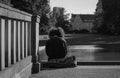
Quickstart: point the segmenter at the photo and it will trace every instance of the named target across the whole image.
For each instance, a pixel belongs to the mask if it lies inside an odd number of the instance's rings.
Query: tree
[[[102,18],[102,19],[96,21],[97,25],[98,25],[100,26],[97,26],[97,30],[98,32],[101,31],[102,33],[111,34],[120,34],[120,1],[118,0],[101,0],[102,2],[102,6],[103,12],[98,14],[97,15],[96,19],[97,17],[97,19]],[[101,24],[98,23],[101,21],[102,21]],[[100,16],[98,15],[102,14],[102,16]]]
[[[13,6],[13,7],[27,12],[33,14],[40,15],[44,13],[48,12],[49,8],[47,9],[47,5],[49,7],[49,3],[48,5],[49,1],[47,0],[12,0],[11,3]]]
[[[67,32],[69,31],[70,23],[69,19],[66,19],[64,16],[60,16],[56,18],[57,21],[55,25],[57,27],[62,27],[66,33]]]
[[[50,20],[48,16],[46,14],[42,14],[44,15],[41,15],[40,22],[40,28],[39,26],[40,30],[39,34],[46,34],[50,25],[49,24],[49,20]]]
[[[49,1],[47,0],[12,0],[12,2],[11,2],[13,5],[13,7],[21,10],[25,11],[34,15],[39,15],[41,17],[40,20],[40,28],[39,26],[40,30],[40,33],[42,33],[46,32],[46,29],[49,24],[49,19],[48,15],[50,11]]]
[[[67,11],[63,10],[64,13],[62,14],[58,15],[56,14],[52,14],[56,16],[52,16],[55,18],[55,26],[58,27],[62,27],[66,33],[67,31],[68,33],[70,26],[70,22],[69,15],[71,14],[67,13],[64,12],[66,12]]]

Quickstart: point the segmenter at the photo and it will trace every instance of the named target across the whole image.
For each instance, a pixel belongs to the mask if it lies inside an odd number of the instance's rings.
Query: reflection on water
[[[102,47],[98,47],[97,45],[74,45],[69,47],[73,50],[79,50],[77,51],[81,50],[79,51],[90,52],[96,52],[103,49]]]
[[[110,44],[112,45],[105,45],[101,44],[103,45],[75,45],[69,46],[69,48],[71,52],[71,54],[76,56],[78,61],[85,61],[83,62],[92,61],[90,62],[95,61],[120,61],[120,47],[119,49],[120,45],[116,44],[117,45]]]

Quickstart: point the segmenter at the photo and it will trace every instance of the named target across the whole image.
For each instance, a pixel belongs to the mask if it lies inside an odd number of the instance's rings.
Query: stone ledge
[[[99,65],[104,66],[108,65],[111,66],[116,65],[120,65],[120,61],[96,61],[94,62],[77,62],[77,65],[82,66],[83,65],[92,66],[90,65],[95,66]]]
[[[29,56],[28,57],[24,59],[19,62],[18,62],[15,64],[9,67],[4,70],[0,71],[0,78],[28,78],[31,74],[31,72],[32,65],[31,58],[33,57]]]
[[[31,74],[32,63],[27,66],[20,72],[16,74],[15,75],[13,78],[28,78],[32,75]]]

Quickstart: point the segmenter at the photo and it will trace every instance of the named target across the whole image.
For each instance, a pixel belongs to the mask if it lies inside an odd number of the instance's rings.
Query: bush
[[[83,29],[79,30],[79,33],[88,33],[90,32],[86,29]]]
[[[70,34],[74,33],[78,34],[76,33],[88,33],[90,32],[86,29],[82,29],[80,30],[70,30],[66,33],[70,33]]]
[[[74,30],[71,32],[76,33],[88,33],[90,32],[86,29],[82,29],[80,30]]]

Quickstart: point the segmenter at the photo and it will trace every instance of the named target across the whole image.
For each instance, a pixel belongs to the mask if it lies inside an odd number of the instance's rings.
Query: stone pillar
[[[38,61],[38,58],[37,53],[39,50],[38,51],[39,47],[38,49],[39,43],[38,39],[39,41],[39,35],[38,37],[39,32],[39,28],[40,18],[39,16],[32,16],[32,22],[31,26],[32,24],[31,29],[31,49],[32,61],[33,65],[32,69],[32,73],[38,73],[40,70],[40,65]]]

